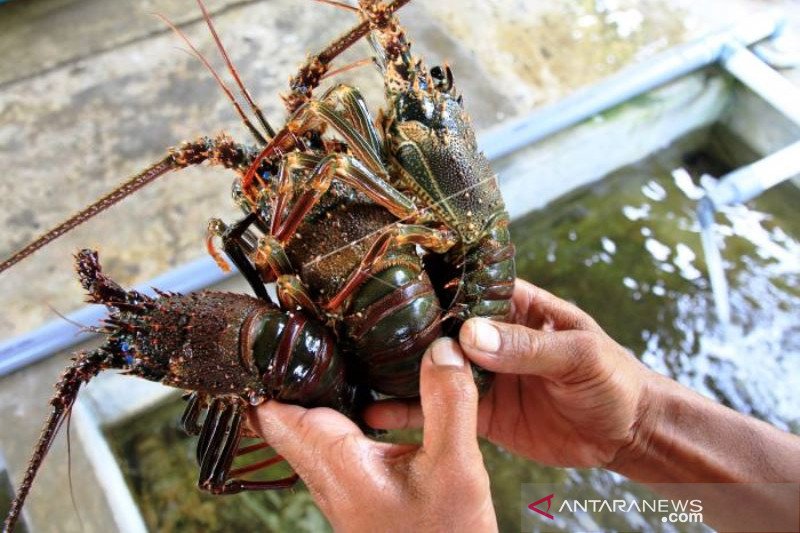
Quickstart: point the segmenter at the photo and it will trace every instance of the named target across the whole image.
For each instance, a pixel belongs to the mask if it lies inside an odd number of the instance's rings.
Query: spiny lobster
[[[360,24],[302,66],[284,100],[290,115],[284,127],[275,132],[248,93],[226,53],[202,1],[198,1],[211,33],[262,130],[249,119],[219,77],[214,73],[260,147],[245,146],[223,135],[213,139],[204,137],[171,150],[166,157],[0,264],[1,272],[49,242],[167,172],[206,162],[237,171],[234,198],[246,213],[243,219],[229,226],[214,218],[209,225],[208,248],[221,265],[225,262],[212,245],[219,236],[226,254],[248,281],[257,297],[207,292],[186,295],[160,294],[154,298],[123,289],[101,272],[96,254],[85,250],[77,255],[79,276],[91,302],[104,304],[111,310],[104,327],[106,342],[100,349],[78,355],[57,385],[51,413],[4,526],[12,530],[36,473],[57,430],[75,400],[81,385],[108,367],[190,391],[183,421],[186,432],[199,435],[200,488],[219,494],[287,487],[296,482],[296,476],[270,482],[235,479],[273,464],[279,457],[232,470],[233,458],[268,445],[240,446],[241,437],[250,435],[243,419],[246,407],[273,398],[311,406],[327,405],[354,417],[374,391],[393,396],[416,396],[420,355],[428,343],[470,316],[507,319],[515,274],[508,219],[493,171],[477,147],[475,136],[448,66],[429,69],[411,55],[409,42],[393,13],[410,0],[396,0],[388,5],[370,0],[359,0]],[[337,55],[367,34],[383,76],[388,105],[376,127],[357,88],[337,85],[317,99],[312,95]],[[280,308],[271,302],[264,284],[275,280]],[[209,65],[179,30],[173,27],[205,64]],[[488,373],[479,374],[483,384],[488,387]]]

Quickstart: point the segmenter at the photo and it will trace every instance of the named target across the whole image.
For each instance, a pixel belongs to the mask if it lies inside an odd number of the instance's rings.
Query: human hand
[[[457,344],[450,339],[440,339],[431,345],[423,358],[420,383],[421,412],[425,417],[422,446],[376,442],[366,437],[353,422],[334,410],[325,408],[309,409],[270,401],[256,408],[250,423],[292,466],[304,481],[319,507],[337,531],[489,531],[497,529],[488,476],[478,447],[476,430],[478,396],[469,365]],[[458,511],[454,510],[453,502],[458,502]]]
[[[605,334],[592,318],[576,307],[518,278],[513,297],[513,324],[503,324],[481,319],[469,319],[461,329],[459,341],[466,355],[476,364],[498,373],[490,390],[480,403],[478,419],[478,433],[514,453],[544,464],[556,466],[593,467],[610,465],[621,451],[634,442],[639,423],[648,404],[646,383],[659,377],[644,366],[631,354]],[[389,400],[372,405],[365,414],[366,421],[375,428],[394,429],[421,426],[426,414],[416,403]]]

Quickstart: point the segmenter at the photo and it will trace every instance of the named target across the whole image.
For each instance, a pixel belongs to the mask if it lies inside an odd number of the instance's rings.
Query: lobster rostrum
[[[493,172],[476,145],[475,136],[447,66],[429,70],[411,55],[408,40],[392,14],[409,0],[387,3],[360,1],[361,23],[307,62],[291,82],[291,92],[283,97],[290,115],[284,127],[275,132],[243,86],[219,39],[201,1],[197,0],[220,50],[257,121],[251,121],[215,74],[258,144],[254,146],[238,143],[227,136],[203,137],[170,150],[166,157],[0,264],[0,272],[74,227],[166,173],[206,162],[236,171],[234,198],[245,211],[245,218],[229,226],[216,219],[209,224],[209,250],[223,264],[212,240],[220,237],[226,255],[244,275],[259,298],[207,292],[187,295],[161,294],[155,299],[121,288],[101,273],[94,254],[79,253],[79,273],[92,301],[106,305],[113,311],[105,326],[106,344],[96,351],[79,355],[58,383],[52,410],[4,527],[11,531],[37,470],[80,386],[99,372],[111,368],[190,391],[183,421],[187,432],[199,435],[200,488],[219,494],[287,487],[297,478],[269,481],[236,479],[282,460],[277,456],[240,468],[232,468],[234,458],[268,447],[267,442],[240,447],[241,438],[251,436],[242,417],[247,405],[274,398],[310,406],[327,405],[354,417],[373,390],[392,396],[416,396],[420,357],[428,343],[472,315],[506,319],[514,277],[513,248],[507,231],[508,219]],[[382,72],[388,105],[375,125],[357,89],[339,84],[317,99],[311,96],[336,56],[367,33]],[[280,308],[271,303],[264,282],[276,282]]]

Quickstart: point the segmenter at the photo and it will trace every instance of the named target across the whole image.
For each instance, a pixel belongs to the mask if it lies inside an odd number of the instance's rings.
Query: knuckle
[[[531,334],[531,331],[526,328],[520,327],[509,327],[507,339],[504,339],[504,346],[510,354],[522,358],[532,356],[536,354],[540,348],[539,341],[536,336]]]
[[[580,374],[591,373],[596,370],[601,360],[602,344],[603,340],[600,334],[593,331],[577,331],[572,341],[569,374],[582,373]]]

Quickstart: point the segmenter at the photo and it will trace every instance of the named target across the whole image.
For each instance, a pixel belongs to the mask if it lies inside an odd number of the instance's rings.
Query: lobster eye
[[[453,85],[453,78],[449,67],[433,66],[430,71],[430,74],[434,82],[436,89],[443,92],[449,92]]]

